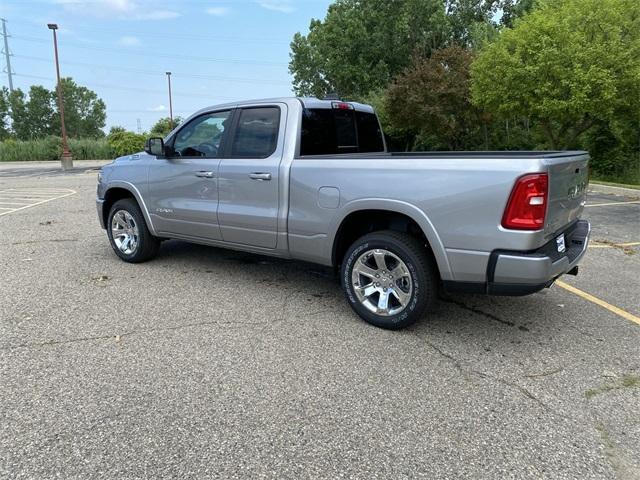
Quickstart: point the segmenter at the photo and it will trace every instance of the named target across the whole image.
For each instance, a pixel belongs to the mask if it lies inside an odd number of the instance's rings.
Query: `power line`
[[[281,82],[274,80],[258,80],[246,78],[222,76],[218,75],[200,74],[188,74],[174,73],[178,76],[188,78],[204,78],[216,80],[245,83],[281,85],[289,85],[289,82]],[[144,69],[131,67],[122,67],[99,64],[86,63],[82,62],[65,61],[60,64],[96,68],[101,68],[109,70],[115,70],[135,73],[145,75],[158,76],[166,74],[159,71],[154,73],[148,69]],[[50,63],[50,59],[41,57],[37,57],[26,55],[13,55],[17,58]]]
[[[194,40],[201,40],[219,42],[248,43],[268,44],[279,45],[289,45],[289,41],[275,38],[236,36],[218,36],[177,33],[172,31],[163,30],[163,33],[143,32],[135,31],[135,37],[141,37],[162,38]],[[130,35],[131,31],[109,28],[80,25],[71,23],[68,27],[73,30],[88,30],[92,32],[97,31],[113,33],[120,35]],[[20,25],[29,26],[35,28],[35,24],[27,22],[16,22]],[[64,35],[74,36],[68,33]]]
[[[93,83],[88,87],[94,88],[96,87],[106,89],[118,90],[136,92],[159,94],[163,95],[167,92],[158,90],[152,90],[144,88],[129,87],[117,86],[97,83]],[[173,93],[177,96],[197,98],[219,99],[224,100],[236,100],[236,97],[228,97],[215,95],[188,93]],[[31,75],[16,73],[15,76],[51,81],[55,81],[54,78],[35,75]]]
[[[112,53],[150,57],[166,58],[184,60],[190,60],[206,62],[237,64],[246,64],[256,66],[266,66],[279,67],[287,64],[276,62],[271,62],[255,60],[235,59],[219,59],[207,57],[184,55],[178,55],[158,53],[151,54],[146,52],[134,51],[119,48],[91,46],[77,44],[73,43],[65,42],[65,48],[70,47],[90,50],[95,51],[102,51]],[[22,35],[13,35],[13,38],[29,42],[44,43],[48,43],[48,40],[37,37],[26,36]]]

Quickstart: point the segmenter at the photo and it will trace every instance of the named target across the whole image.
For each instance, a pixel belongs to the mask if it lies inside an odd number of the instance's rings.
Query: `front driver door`
[[[167,142],[167,157],[152,162],[149,168],[149,209],[152,220],[158,234],[174,234],[205,239],[220,240],[221,236],[217,215],[218,197],[218,169],[224,146],[226,128],[232,117],[231,109],[203,114],[189,121]]]

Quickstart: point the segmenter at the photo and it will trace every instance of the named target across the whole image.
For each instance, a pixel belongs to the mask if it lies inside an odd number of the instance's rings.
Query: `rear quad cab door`
[[[218,178],[219,193],[218,216],[222,238],[226,242],[271,249],[275,248],[277,243],[280,178],[279,168],[283,153],[287,108],[286,104],[262,104],[238,108],[226,147],[225,158],[221,159]]]

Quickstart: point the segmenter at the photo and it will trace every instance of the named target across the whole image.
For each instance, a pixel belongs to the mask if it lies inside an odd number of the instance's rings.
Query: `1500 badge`
[[[583,182],[571,187],[568,191],[568,198],[572,200],[582,195],[586,189],[587,185],[587,183],[583,181]]]

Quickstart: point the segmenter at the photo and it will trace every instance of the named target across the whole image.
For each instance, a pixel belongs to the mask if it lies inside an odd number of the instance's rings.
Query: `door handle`
[[[213,178],[215,177],[215,173],[212,171],[200,171],[195,173],[195,176],[205,178]]]
[[[249,177],[254,180],[261,180],[259,181],[271,180],[271,174],[269,173],[254,172],[249,174]]]

